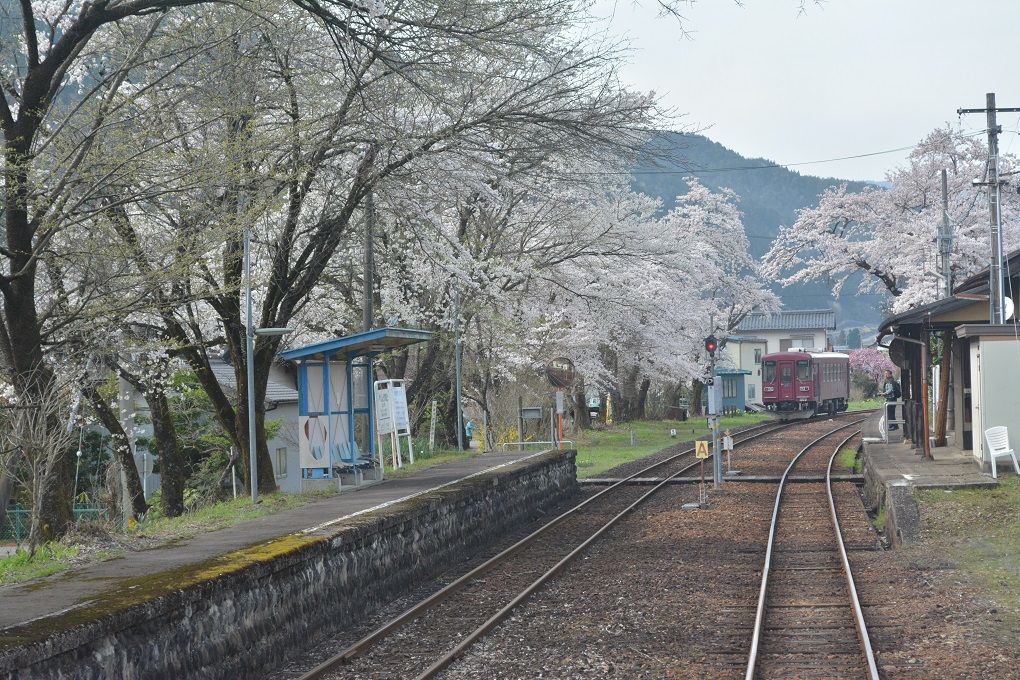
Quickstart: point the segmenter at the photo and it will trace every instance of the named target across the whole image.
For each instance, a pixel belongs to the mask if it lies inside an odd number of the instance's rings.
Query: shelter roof
[[[726,338],[727,343],[734,342],[749,342],[766,343],[767,341],[763,338],[753,336],[741,335],[731,335]]]
[[[987,323],[989,319],[989,304],[987,300],[954,296],[928,303],[886,318],[881,323],[879,329],[879,337],[894,334],[914,334],[922,329],[931,330],[948,330],[964,323]]]
[[[989,290],[989,269],[987,268],[952,287],[954,293],[963,293],[988,294]],[[1004,280],[1015,278],[1020,274],[1020,250],[1011,252],[1003,258],[1003,262]]]
[[[429,340],[433,334],[425,330],[385,327],[313,344],[284,351],[279,354],[286,360],[304,360],[313,359],[322,360],[326,357],[338,354],[348,359],[360,356],[376,354]]]
[[[761,312],[754,312],[750,314],[737,326],[737,330],[746,332],[752,331],[803,330],[832,330],[836,329],[834,312],[830,310],[787,310],[772,314]]]
[[[717,375],[750,375],[752,371],[744,369],[733,368],[729,368],[717,367],[715,373]]]

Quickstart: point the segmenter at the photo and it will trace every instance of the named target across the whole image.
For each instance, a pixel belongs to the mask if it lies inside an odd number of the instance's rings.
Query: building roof
[[[953,286],[953,293],[982,293],[987,294],[989,290],[989,269],[987,268]],[[1020,272],[1020,249],[1003,256],[1003,268],[1005,287],[1009,288],[1009,279],[1015,277],[1017,272]]]
[[[278,403],[297,403],[299,398],[298,391],[292,387],[275,381],[270,378],[267,384],[266,401]],[[217,380],[225,389],[236,393],[237,384],[233,366],[228,362],[210,359],[210,367]]]
[[[788,310],[773,314],[769,314],[761,312],[754,312],[748,315],[737,327],[737,331],[750,332],[792,330],[835,330],[835,316],[833,310]]]
[[[744,369],[732,368],[717,367],[715,373],[717,375],[748,375],[752,374],[752,371]]]
[[[918,330],[922,328],[930,330],[946,330],[954,328],[962,323],[987,323],[989,316],[988,301],[954,296],[934,301],[888,317],[882,321],[879,327],[879,337],[897,334],[904,327],[915,327],[909,330]]]

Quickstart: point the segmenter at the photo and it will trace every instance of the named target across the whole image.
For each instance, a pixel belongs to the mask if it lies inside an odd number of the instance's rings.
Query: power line
[[[864,158],[901,152],[916,149],[918,144],[879,151],[840,157],[783,164],[775,163],[764,165],[755,165],[714,168],[689,168],[673,170],[660,170],[610,171],[579,172],[569,173],[576,175],[605,175],[612,176],[655,175],[701,174],[747,170],[787,169],[793,167],[812,165]],[[971,136],[982,135],[986,133],[986,129],[980,129],[961,134],[961,136]]]

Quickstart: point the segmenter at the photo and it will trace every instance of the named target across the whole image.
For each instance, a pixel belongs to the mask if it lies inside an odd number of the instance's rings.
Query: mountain
[[[870,183],[805,175],[777,166],[774,161],[761,158],[747,158],[701,135],[663,132],[651,142],[649,157],[656,159],[643,162],[634,169],[634,190],[662,199],[664,212],[674,208],[677,196],[686,193],[690,187],[684,177],[696,177],[700,183],[714,191],[727,187],[736,193],[753,256],[760,259],[769,249],[781,226],[794,223],[799,209],[816,206],[820,194],[830,187],[847,184],[849,191],[861,191]],[[786,309],[834,309],[838,327],[874,327],[881,317],[881,296],[855,297],[856,283],[847,284],[839,301],[832,297],[831,286],[822,281],[785,287],[776,285],[772,288],[782,299]]]

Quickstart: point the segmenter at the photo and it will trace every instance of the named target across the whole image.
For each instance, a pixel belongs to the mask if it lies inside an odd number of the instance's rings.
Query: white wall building
[[[835,316],[833,310],[793,310],[770,314],[757,312],[749,314],[735,329],[735,335],[753,336],[766,342],[766,354],[800,348],[812,348],[822,350],[827,349],[827,332],[836,329]]]

